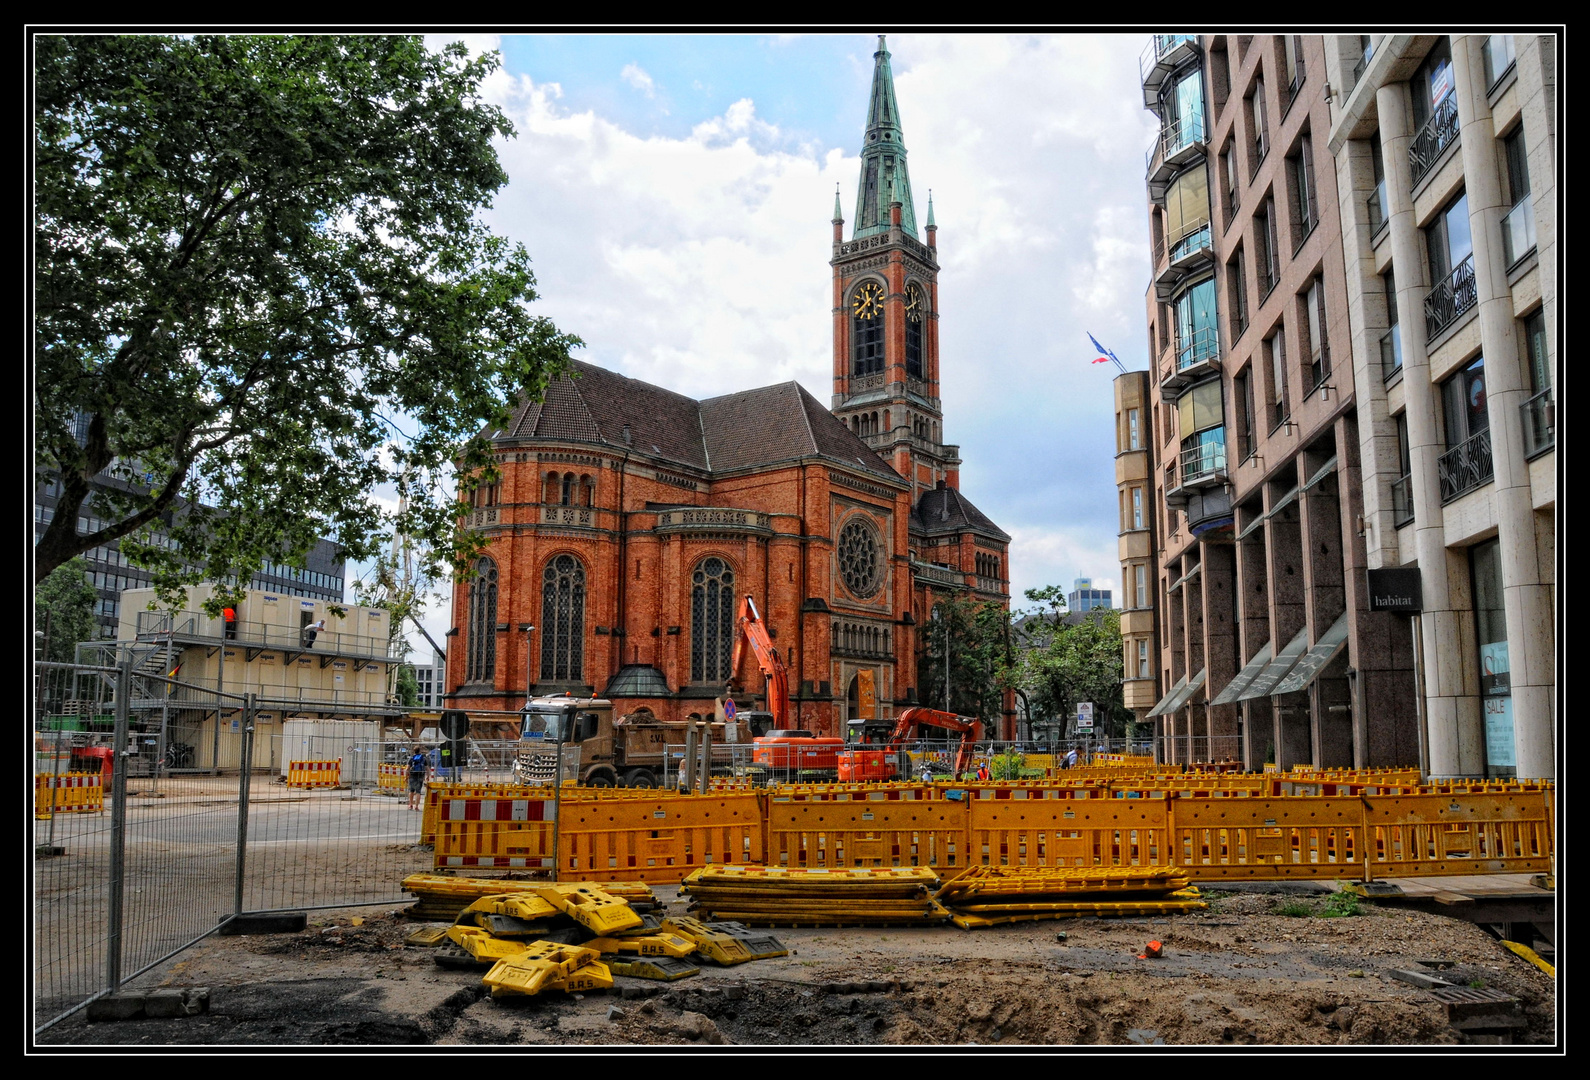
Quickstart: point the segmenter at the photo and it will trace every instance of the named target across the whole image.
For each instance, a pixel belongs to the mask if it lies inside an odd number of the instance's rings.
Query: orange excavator
[[[727,692],[733,691],[732,678],[739,670],[745,646],[748,641],[766,680],[767,708],[773,718],[771,726],[775,729],[788,729],[789,699],[787,670],[762,621],[751,596],[747,593],[740,604],[737,620],[737,628],[730,664],[731,682]]]
[[[955,760],[954,775],[958,778],[969,768],[976,744],[983,737],[983,725],[981,720],[923,707],[911,707],[902,712],[878,749],[852,749],[838,754],[838,779],[842,782],[878,782],[909,778],[909,768],[904,762],[903,745],[917,738],[920,727],[933,727],[962,733]],[[880,725],[872,730],[881,735],[883,729]]]

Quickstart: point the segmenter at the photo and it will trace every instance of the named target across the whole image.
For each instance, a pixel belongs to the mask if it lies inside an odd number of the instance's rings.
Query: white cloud
[[[651,76],[637,64],[632,62],[626,65],[620,72],[620,77],[626,84],[642,93],[648,98],[655,98],[655,84]]]

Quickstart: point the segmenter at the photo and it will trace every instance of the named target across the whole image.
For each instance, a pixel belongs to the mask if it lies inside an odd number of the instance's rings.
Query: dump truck
[[[513,768],[515,782],[545,784],[554,782],[559,747],[577,744],[580,749],[577,782],[585,786],[655,788],[662,782],[667,745],[684,746],[689,722],[660,721],[648,707],[615,717],[613,703],[607,699],[560,697],[534,698],[523,711],[519,746]],[[710,722],[713,744],[751,743],[753,736],[751,726],[739,719]]]

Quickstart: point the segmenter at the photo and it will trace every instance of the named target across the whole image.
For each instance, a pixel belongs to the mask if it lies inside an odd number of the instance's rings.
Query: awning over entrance
[[[1170,690],[1146,715],[1151,717],[1164,715],[1170,711],[1167,707],[1185,688],[1188,680],[1184,675]]]
[[[1276,694],[1291,693],[1305,689],[1346,644],[1348,636],[1348,618],[1345,611],[1298,662],[1272,692]]]
[[[1222,705],[1238,701],[1242,692],[1269,663],[1272,657],[1272,643],[1267,641],[1253,657],[1210,703],[1212,705]]]
[[[1166,715],[1170,715],[1186,705],[1203,686],[1207,676],[1207,668],[1200,671],[1185,688],[1172,698],[1165,711]]]
[[[1265,697],[1275,693],[1275,687],[1306,651],[1308,646],[1308,632],[1306,624],[1278,655],[1237,695],[1237,700],[1247,700]]]

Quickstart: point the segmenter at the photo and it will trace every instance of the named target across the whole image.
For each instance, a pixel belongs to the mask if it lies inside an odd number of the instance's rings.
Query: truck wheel
[[[633,770],[626,775],[626,786],[631,788],[644,789],[654,789],[659,785],[655,775],[648,769],[641,768]]]
[[[599,770],[590,774],[584,781],[585,786],[607,788],[616,786],[616,779],[612,772],[605,770]]]

